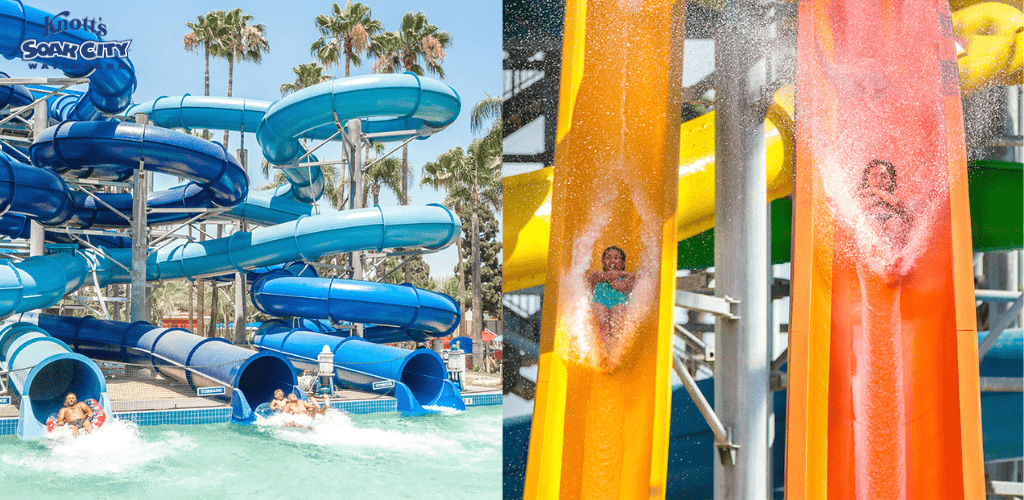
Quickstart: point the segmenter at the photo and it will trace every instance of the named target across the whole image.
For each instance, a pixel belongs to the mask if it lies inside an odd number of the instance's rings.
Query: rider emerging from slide
[[[86,433],[91,433],[93,429],[91,421],[93,414],[92,410],[86,403],[77,401],[77,396],[73,393],[68,393],[65,399],[64,406],[59,412],[57,422],[57,426],[70,425],[74,436],[77,436],[80,429],[84,429]]]

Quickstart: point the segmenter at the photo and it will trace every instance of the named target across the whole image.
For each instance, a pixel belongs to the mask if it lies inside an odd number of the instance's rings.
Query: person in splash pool
[[[78,435],[80,429],[84,429],[86,433],[91,433],[93,429],[91,421],[93,414],[92,410],[86,403],[77,401],[77,396],[73,393],[68,393],[65,399],[64,406],[59,412],[57,422],[57,426],[70,425],[74,436]]]
[[[309,403],[305,401],[299,400],[295,394],[292,393],[287,396],[287,401],[283,406],[282,411],[287,414],[298,415],[304,414],[313,417],[324,414],[330,406],[329,403],[329,398],[325,396],[323,405]]]
[[[902,246],[906,244],[910,227],[911,218],[902,200],[895,195],[897,183],[897,175],[895,167],[888,161],[880,159],[875,159],[869,162],[863,173],[858,192],[864,206],[865,211],[869,218],[877,222],[888,239],[897,246]]]
[[[598,321],[603,340],[610,338],[612,325],[616,324],[625,309],[636,282],[636,275],[625,271],[626,254],[622,249],[616,246],[610,246],[602,252],[602,271],[588,271],[587,280],[592,292],[593,309]]]
[[[276,412],[280,412],[284,410],[285,404],[284,392],[280,389],[276,389],[274,393],[274,398],[270,404],[270,409]]]

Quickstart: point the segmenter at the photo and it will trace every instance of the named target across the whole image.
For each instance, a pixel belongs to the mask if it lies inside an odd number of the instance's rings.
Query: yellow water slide
[[[550,272],[536,276],[546,285],[535,404],[524,493],[526,499],[605,499],[664,498],[668,456],[670,380],[676,253],[676,207],[678,134],[681,109],[682,29],[685,17],[684,1],[652,0],[635,5],[614,0],[571,0],[567,1],[556,158],[559,174],[537,193],[547,191],[549,211],[543,231],[546,243],[550,220],[551,252],[535,258],[550,258]],[[603,279],[602,286],[619,279],[634,283],[624,303],[598,302],[590,280],[596,272],[628,273]],[[605,263],[606,249],[615,246],[610,255],[625,257],[624,270]]]
[[[553,169],[549,167],[503,179],[504,194],[503,225],[504,240],[503,271],[504,291],[512,291],[544,284],[547,272],[551,211]],[[953,30],[963,45],[959,60],[961,87],[965,94],[979,91],[994,85],[1020,84],[1022,72],[1022,12],[1002,2],[983,2],[963,7],[953,14]],[[676,237],[682,241],[714,226],[714,116],[713,112],[682,124],[680,130],[679,183],[677,229]],[[772,200],[790,195],[792,191],[793,104],[795,91],[791,85],[777,92],[766,123],[768,198]]]

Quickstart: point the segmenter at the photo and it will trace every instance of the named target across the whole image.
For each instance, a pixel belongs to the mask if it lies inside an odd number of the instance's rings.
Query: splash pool
[[[464,412],[404,418],[396,414],[349,415],[333,410],[311,430],[286,427],[274,419],[246,427],[232,424],[137,426],[132,422],[112,421],[92,435],[76,439],[61,437],[24,443],[13,436],[0,437],[0,498],[39,499],[75,495],[82,498],[197,498],[240,499],[267,498],[289,494],[303,498],[474,499],[501,498],[501,462],[500,406],[473,407]]]

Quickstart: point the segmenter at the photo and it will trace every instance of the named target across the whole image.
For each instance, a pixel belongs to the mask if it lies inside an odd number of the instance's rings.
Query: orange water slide
[[[788,499],[984,498],[983,466],[965,148],[954,36],[947,4],[942,0],[809,0],[799,5],[796,180],[794,189],[793,280],[789,349],[786,481]],[[895,177],[890,194],[872,194],[869,165],[874,159],[890,162]]]

